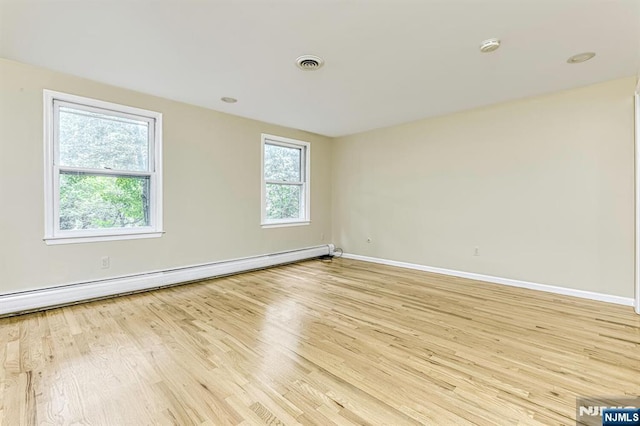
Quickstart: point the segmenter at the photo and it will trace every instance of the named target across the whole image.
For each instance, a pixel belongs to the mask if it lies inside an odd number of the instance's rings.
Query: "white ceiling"
[[[37,65],[107,83],[238,115],[332,136],[339,136],[522,97],[565,89],[636,74],[640,69],[640,0],[239,0],[0,0],[0,56]],[[294,59],[303,54],[315,54],[327,60],[324,68],[313,72],[298,70]],[[500,37],[503,46],[492,54],[480,54],[478,47],[482,39]],[[572,65],[565,63],[569,55],[592,50],[598,55],[587,63]],[[235,105],[220,102],[222,95],[240,99]]]

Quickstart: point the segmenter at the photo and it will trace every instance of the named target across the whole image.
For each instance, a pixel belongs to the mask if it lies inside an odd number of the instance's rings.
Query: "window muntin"
[[[45,90],[45,126],[46,166],[45,199],[46,205],[45,240],[49,244],[161,236],[162,230],[160,157],[161,153],[161,114],[153,112]]]
[[[305,224],[309,222],[309,143],[268,135],[263,135],[262,144],[263,171],[262,176],[262,226],[297,224]]]

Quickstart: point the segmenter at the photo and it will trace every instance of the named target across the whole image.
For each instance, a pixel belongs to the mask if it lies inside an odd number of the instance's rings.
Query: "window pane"
[[[290,185],[266,184],[266,218],[271,220],[278,219],[297,219],[301,217],[301,203],[302,187],[299,185]]]
[[[107,168],[121,170],[144,171],[149,170],[149,145],[148,141],[149,133],[148,122],[85,111],[64,106],[59,107],[59,160],[61,166],[66,166],[103,169]]]
[[[118,228],[128,228],[144,226],[149,226],[149,177],[135,177],[105,176],[71,173],[60,173],[60,230],[67,230]]]
[[[264,157],[265,179],[270,180],[276,180],[292,182],[298,182],[302,181],[301,176],[301,158],[302,150],[297,148],[282,147],[277,145],[265,144],[264,147],[265,152]]]

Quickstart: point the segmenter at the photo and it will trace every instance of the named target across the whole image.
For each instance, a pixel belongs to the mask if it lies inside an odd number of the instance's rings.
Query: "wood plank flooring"
[[[328,264],[317,260],[150,292],[105,300],[0,320],[0,425],[64,424],[119,425],[171,424],[187,425],[336,424],[404,425],[409,424],[575,424],[575,398],[583,395],[640,395],[640,318],[631,308],[428,273],[341,259]]]

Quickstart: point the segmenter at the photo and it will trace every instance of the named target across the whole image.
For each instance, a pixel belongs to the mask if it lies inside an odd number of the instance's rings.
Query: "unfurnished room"
[[[0,0],[0,425],[609,425],[640,426],[640,0]]]

